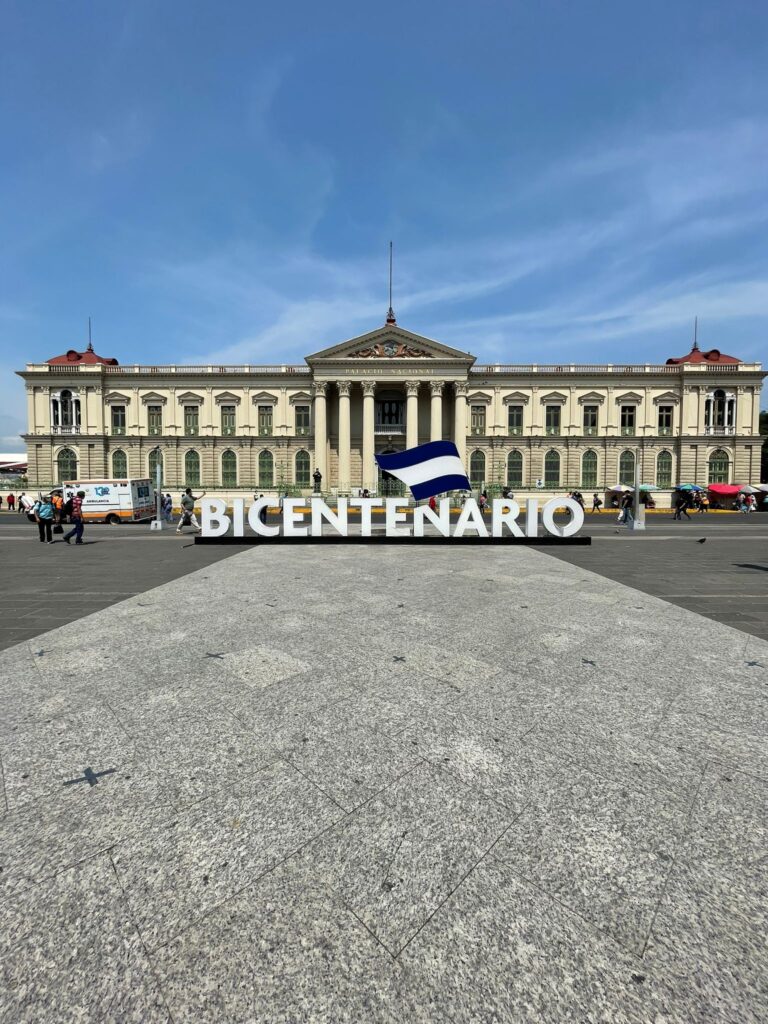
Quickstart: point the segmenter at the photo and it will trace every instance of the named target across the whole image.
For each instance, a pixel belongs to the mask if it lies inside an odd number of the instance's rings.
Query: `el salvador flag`
[[[449,441],[435,441],[392,454],[381,454],[374,456],[380,468],[403,482],[410,488],[414,498],[420,500],[451,490],[461,489],[472,490],[455,444]]]

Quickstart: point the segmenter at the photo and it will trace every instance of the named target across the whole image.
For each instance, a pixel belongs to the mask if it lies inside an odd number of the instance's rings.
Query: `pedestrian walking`
[[[479,509],[484,516],[487,505],[487,498],[485,492],[482,492],[479,496],[478,503]]]
[[[197,532],[201,532],[201,528],[196,518],[194,510],[195,502],[199,500],[204,496],[206,492],[202,492],[199,496],[193,496],[191,488],[187,488],[181,498],[181,514],[177,528],[177,534],[181,534],[184,526],[191,525]]]
[[[166,493],[162,499],[161,509],[165,522],[171,524],[173,521],[173,500],[170,493]]]
[[[583,511],[585,510],[585,505],[583,496],[580,491],[576,491],[572,494],[575,501],[580,505]]]
[[[597,493],[593,493],[593,497],[591,513],[599,512],[602,505],[602,501],[599,497]]]
[[[14,512],[15,500],[15,496],[13,493],[9,493],[7,499],[8,509],[10,512]]]
[[[708,512],[709,508],[709,501],[708,496],[703,492],[700,497],[699,508],[698,510],[700,514]]]
[[[680,493],[675,505],[675,512],[672,519],[682,521],[682,515],[685,515],[686,519],[690,521],[691,517],[688,513],[688,500],[686,496]]]
[[[26,511],[26,507],[25,492],[21,492],[18,498],[18,513],[23,513]]]
[[[2,507],[3,499],[2,495],[0,495],[0,511],[2,511]]]
[[[634,517],[633,512],[634,496],[632,492],[628,491],[623,494],[621,501],[621,513],[618,521],[628,526]]]
[[[41,496],[34,504],[33,511],[39,532],[39,539],[41,543],[53,544],[52,529],[55,513],[53,504],[49,495],[45,496]]]
[[[71,499],[71,509],[69,513],[70,520],[72,524],[72,528],[68,533],[64,535],[63,540],[68,544],[74,535],[76,545],[84,544],[82,540],[84,529],[82,506],[83,500],[85,497],[85,492],[80,490]]]

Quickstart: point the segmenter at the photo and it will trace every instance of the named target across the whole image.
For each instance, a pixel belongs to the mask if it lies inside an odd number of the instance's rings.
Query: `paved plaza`
[[[521,547],[303,547],[200,548],[181,538],[92,530],[93,544],[79,550],[38,545],[15,523],[0,529],[6,577],[28,594],[18,558],[38,580],[57,572],[52,594],[67,609],[67,585],[92,592],[95,611],[81,606],[56,628],[7,642],[0,654],[0,1020],[12,1022],[443,1022],[447,1024],[539,1022],[753,1022],[764,1021],[767,988],[765,819],[768,776],[768,643],[763,637],[767,528],[742,522],[691,526],[690,536],[663,540],[677,522],[654,526],[655,538],[616,534],[607,523],[591,548],[551,552]],[[643,591],[642,564],[664,570],[663,587],[673,586],[684,565],[703,591],[726,582],[742,600],[742,629]],[[3,618],[13,630],[21,617],[8,606]],[[151,543],[155,568],[140,574]]]

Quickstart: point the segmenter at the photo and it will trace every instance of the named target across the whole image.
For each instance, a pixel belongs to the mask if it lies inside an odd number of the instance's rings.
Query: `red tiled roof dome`
[[[693,363],[730,364],[737,364],[742,361],[737,358],[723,353],[717,349],[713,349],[704,352],[699,349],[698,345],[695,341],[693,347],[687,355],[680,357],[667,359],[666,365],[675,365]]]
[[[93,365],[97,364],[108,365],[119,365],[118,360],[113,358],[101,357],[95,353],[90,342],[85,352],[79,352],[73,349],[68,350],[65,354],[55,357],[46,361],[48,365]]]

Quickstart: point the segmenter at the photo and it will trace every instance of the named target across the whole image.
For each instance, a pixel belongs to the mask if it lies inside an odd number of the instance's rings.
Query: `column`
[[[351,381],[339,381],[337,386],[339,391],[338,474],[337,486],[340,494],[348,493],[350,488],[351,437],[350,414],[350,399]]]
[[[362,449],[362,487],[371,491],[375,491],[377,475],[374,464],[374,428],[375,416],[374,403],[375,381],[362,381],[363,399],[363,426]]]
[[[431,418],[430,441],[442,440],[442,401],[443,381],[430,381],[431,393]]]
[[[321,488],[329,487],[330,482],[327,478],[326,452],[327,448],[326,381],[315,382],[313,389],[314,399],[314,460],[315,468],[319,470],[322,475]]]
[[[455,399],[454,420],[454,440],[460,457],[467,470],[466,461],[466,438],[467,386],[466,382],[454,382]]]
[[[407,398],[406,415],[406,448],[409,449],[418,446],[418,398],[420,383],[418,380],[409,380],[405,382]]]

